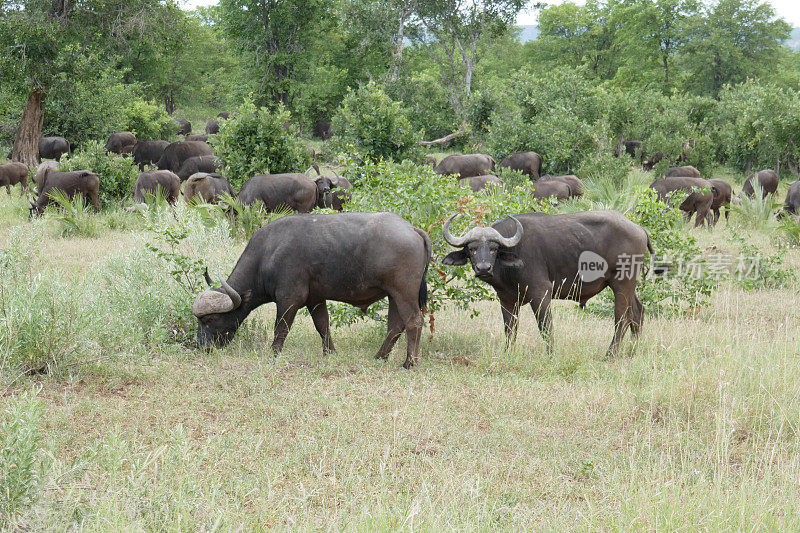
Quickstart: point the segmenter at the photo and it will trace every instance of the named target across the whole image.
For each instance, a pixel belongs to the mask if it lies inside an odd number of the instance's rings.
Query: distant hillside
[[[536,39],[539,33],[537,25],[524,25],[517,27],[520,29],[519,40],[523,43]],[[796,51],[800,50],[800,28],[794,28],[789,38],[785,43],[786,46]]]

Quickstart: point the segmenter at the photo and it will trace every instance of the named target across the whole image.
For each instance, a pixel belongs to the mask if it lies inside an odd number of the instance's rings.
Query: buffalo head
[[[448,254],[442,262],[446,265],[465,265],[469,259],[477,277],[484,279],[491,278],[497,261],[505,267],[520,268],[525,264],[510,249],[516,246],[521,241],[523,234],[523,228],[520,222],[515,218],[511,217],[516,224],[516,233],[511,237],[503,237],[494,227],[474,227],[460,237],[453,236],[449,230],[450,221],[457,215],[452,215],[445,223],[443,229],[443,235],[446,242],[452,246],[462,249]]]
[[[317,188],[317,205],[321,207],[330,208],[332,207],[332,190],[336,185],[336,181],[333,177],[321,175],[315,179],[315,181]]]
[[[192,312],[198,319],[197,341],[200,346],[205,348],[226,346],[232,339],[240,324],[240,320],[234,312],[242,305],[242,297],[224,279],[220,281],[223,286],[219,289],[205,291],[198,295],[192,307]]]

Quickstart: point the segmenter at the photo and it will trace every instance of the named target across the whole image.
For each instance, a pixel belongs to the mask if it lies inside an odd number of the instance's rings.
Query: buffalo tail
[[[430,239],[426,232],[418,228],[414,228],[423,239],[424,243],[426,262],[419,290],[418,302],[420,310],[426,311],[428,299],[427,276],[428,268],[430,263],[432,252],[432,247]]]

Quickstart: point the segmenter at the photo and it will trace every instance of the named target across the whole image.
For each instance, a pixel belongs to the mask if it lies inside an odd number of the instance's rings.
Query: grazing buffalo
[[[345,302],[365,310],[371,304],[388,296],[389,300],[387,336],[375,357],[386,360],[399,336],[406,330],[407,354],[403,367],[410,368],[417,360],[423,323],[421,309],[425,308],[427,300],[426,272],[431,255],[431,243],[427,234],[393,213],[340,213],[323,215],[300,214],[283,217],[268,224],[254,234],[227,280],[222,280],[222,288],[202,292],[194,301],[193,312],[198,319],[197,343],[202,347],[223,346],[232,340],[239,326],[255,308],[274,301],[277,309],[272,348],[275,354],[280,353],[298,310],[306,306],[322,339],[323,353],[333,352],[334,348],[329,329],[328,300]]]
[[[203,134],[190,134],[192,135],[187,135],[185,139],[187,141],[196,141],[207,142],[212,136],[213,135]]]
[[[315,123],[313,134],[314,136],[321,139],[326,140],[331,138],[333,133],[332,123],[327,121],[319,121]]]
[[[196,156],[186,159],[182,164],[176,174],[183,181],[189,178],[191,175],[202,172],[209,173],[215,173],[221,166],[217,157],[209,155],[204,156]]]
[[[216,119],[211,119],[207,121],[205,128],[205,133],[210,135],[218,133],[220,128],[219,123]]]
[[[499,167],[520,171],[527,175],[531,180],[539,180],[543,160],[541,155],[532,151],[527,152],[520,152],[509,155],[500,162]]]
[[[347,179],[337,175],[333,184],[335,188],[331,191],[332,203],[331,208],[338,211],[342,211],[344,203],[348,202],[352,197],[350,190],[352,187],[352,183]],[[317,207],[320,207],[319,202]]]
[[[61,156],[65,154],[70,155],[70,144],[64,137],[56,136],[40,137],[38,145],[40,159],[55,159],[56,161],[60,161]]]
[[[783,208],[778,214],[778,218],[782,218],[788,215],[797,215],[800,211],[800,181],[795,181],[789,185]]]
[[[687,222],[691,219],[692,214],[695,214],[695,227],[702,225],[704,221],[708,223],[710,228],[712,221],[708,218],[714,195],[719,194],[715,187],[706,179],[691,177],[670,177],[658,179],[649,186],[656,191],[660,201],[666,202],[669,194],[678,191],[685,191],[690,193],[679,207],[686,215]]]
[[[192,125],[188,120],[180,118],[175,118],[174,122],[179,128],[177,133],[181,135],[187,136],[187,135],[191,134],[192,129]]]
[[[331,206],[330,191],[330,185],[325,192],[325,187],[310,179],[306,174],[298,173],[289,173],[285,174],[265,175],[254,176],[243,185],[238,197],[246,205],[251,205],[259,201],[263,203],[267,210],[272,211],[285,207],[304,213],[310,212],[321,201],[326,206]]]
[[[141,172],[147,164],[155,164],[159,161],[166,147],[170,144],[168,141],[158,140],[152,141],[144,140],[142,141],[138,141],[134,146],[132,152],[134,163],[138,165]]]
[[[39,186],[39,194],[36,202],[30,201],[30,215],[41,215],[51,200],[51,194],[57,190],[61,191],[71,199],[79,194],[90,199],[95,209],[99,211],[101,207],[99,199],[99,178],[97,174],[88,170],[78,170],[80,171],[62,172],[53,171],[46,173],[44,183]]]
[[[111,134],[105,146],[106,151],[118,154],[130,153],[137,142],[136,136],[131,132],[120,132]]]
[[[581,197],[584,192],[584,182],[575,175],[562,175],[556,176],[548,174],[541,177],[538,181],[539,183],[544,182],[549,182],[554,181],[566,183],[570,188],[570,197]]]
[[[166,200],[171,204],[175,203],[180,195],[181,182],[177,175],[169,171],[163,170],[145,172],[140,174],[134,186],[134,199],[136,203],[144,203],[146,195],[154,196],[160,193],[165,196]]]
[[[504,184],[503,180],[494,175],[483,175],[481,176],[477,176],[466,178],[462,178],[458,180],[459,185],[469,187],[474,192],[479,192],[488,188]]]
[[[616,157],[620,157],[624,153],[631,157],[636,157],[637,153],[641,158],[642,150],[642,141],[636,140],[620,140],[617,144],[613,154]]]
[[[490,156],[483,154],[465,154],[461,155],[451,155],[444,158],[439,164],[434,167],[434,172],[441,175],[454,175],[459,179],[490,174],[495,170],[495,160]]]
[[[663,177],[691,177],[700,178],[702,177],[698,169],[690,165],[683,166],[673,167],[669,168]]]
[[[729,218],[730,205],[733,195],[733,191],[731,186],[728,182],[717,178],[708,180],[712,187],[712,193],[713,199],[710,209],[713,214],[712,225],[716,225],[720,217],[720,208],[725,207],[725,217],[727,222]]]
[[[752,198],[754,194],[753,178],[757,177],[758,182],[762,190],[762,196],[764,199],[768,195],[776,192],[779,184],[779,176],[774,170],[766,169],[761,171],[751,174],[744,183],[742,190],[745,195]]]
[[[533,183],[531,187],[531,196],[535,199],[546,199],[554,196],[558,201],[569,199],[572,195],[570,185],[562,181],[552,180],[554,181],[544,181],[540,180]]]
[[[609,286],[614,293],[615,331],[606,356],[611,357],[617,354],[620,343],[629,326],[634,335],[638,335],[643,321],[643,306],[634,292],[646,252],[653,250],[645,230],[615,211],[588,211],[576,213],[553,215],[530,213],[507,218],[489,227],[475,227],[459,238],[449,232],[450,217],[444,225],[443,232],[446,242],[460,250],[447,254],[442,263],[446,265],[464,265],[470,262],[477,277],[494,288],[500,301],[508,344],[515,340],[520,306],[530,303],[549,354],[553,351],[551,304],[552,298],[578,301],[583,308],[587,301]]]
[[[208,173],[200,172],[189,177],[184,187],[184,198],[187,204],[193,201],[198,201],[204,203],[211,203],[216,201],[226,194],[232,196],[236,196],[228,180],[216,173]]]
[[[653,167],[666,157],[661,151],[655,154],[644,159],[642,163],[643,169],[647,171],[652,170]]]
[[[8,163],[0,164],[0,187],[5,186],[8,194],[11,194],[11,187],[19,183],[21,185],[20,196],[22,196],[27,188],[27,180],[29,169],[24,163],[18,162],[10,162]]]
[[[226,120],[230,118],[230,113],[228,112],[221,112],[217,115],[217,119],[218,118]]]
[[[60,168],[60,163],[57,161],[44,161],[38,165],[35,175],[35,184],[38,190],[40,190],[46,177],[49,172],[56,171]]]
[[[157,164],[159,170],[169,170],[176,173],[179,171],[184,161],[191,157],[198,156],[211,156],[213,153],[211,146],[204,142],[196,141],[180,141],[172,143],[166,147],[162,156],[159,160]]]

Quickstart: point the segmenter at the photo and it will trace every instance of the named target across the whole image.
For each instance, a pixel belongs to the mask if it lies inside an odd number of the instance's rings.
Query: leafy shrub
[[[334,143],[341,150],[346,151],[351,145],[362,159],[374,161],[384,159],[396,161],[414,157],[419,153],[418,143],[421,138],[421,133],[413,128],[408,117],[408,112],[400,103],[393,100],[375,83],[371,82],[347,94],[333,119]]]
[[[93,209],[84,197],[79,195],[70,200],[63,191],[55,190],[51,195],[53,201],[48,205],[49,217],[57,221],[60,228],[60,236],[65,237],[79,236],[86,237],[97,237],[99,230],[99,221],[93,214]]]
[[[752,197],[741,194],[733,204],[731,208],[736,217],[736,223],[748,228],[755,229],[762,229],[767,225],[771,218],[772,214],[773,205],[771,196],[763,197],[763,190],[758,180],[753,180],[753,186],[754,192]]]
[[[90,141],[80,150],[73,153],[71,157],[61,162],[61,171],[69,171],[87,169],[98,174],[100,183],[100,194],[101,200],[104,204],[121,199],[132,192],[133,186],[139,174],[138,168],[130,157],[124,157],[106,152],[104,147],[105,143],[101,141]]]
[[[401,83],[393,84],[386,90],[390,90],[389,96],[394,99],[400,101],[407,111],[407,115],[413,129],[420,130],[426,139],[435,139],[455,131],[457,127],[456,121],[445,89],[442,85],[439,75],[434,69],[425,69],[403,78]]]
[[[219,134],[211,140],[216,154],[225,168],[226,175],[234,189],[239,189],[244,182],[255,175],[273,173],[302,172],[311,164],[310,155],[298,137],[283,127],[284,123],[290,122],[290,114],[281,106],[273,110],[263,107],[258,107],[251,101],[247,101],[229,120],[222,121]]]
[[[124,124],[120,131],[132,131],[141,140],[167,140],[175,136],[178,128],[169,115],[159,106],[153,103],[139,99],[135,99],[128,102],[122,110]]]
[[[800,245],[800,218],[796,215],[788,215],[780,219],[779,230],[788,243],[795,246]]]

